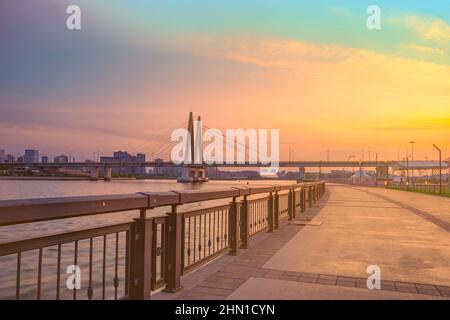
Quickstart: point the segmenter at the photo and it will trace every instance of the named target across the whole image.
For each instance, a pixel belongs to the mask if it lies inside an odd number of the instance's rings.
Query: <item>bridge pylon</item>
[[[188,139],[186,139],[185,156],[185,163],[182,169],[181,177],[178,177],[177,181],[182,183],[199,182],[208,182],[209,180],[206,176],[206,172],[205,167],[203,164],[203,144],[202,123],[200,115],[194,125],[193,117],[193,113],[191,111],[189,115],[188,128],[188,133],[189,131]]]

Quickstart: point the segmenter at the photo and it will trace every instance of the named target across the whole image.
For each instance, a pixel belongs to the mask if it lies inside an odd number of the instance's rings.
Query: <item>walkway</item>
[[[266,233],[254,238],[249,249],[243,250],[235,257],[227,255],[184,277],[182,282],[185,288],[175,294],[157,293],[153,299],[435,299],[450,298],[450,199],[440,197],[393,190],[334,185],[327,185],[327,191],[322,199],[298,218],[322,222],[321,226],[299,226],[286,222],[273,234]],[[381,290],[369,290],[366,286],[366,268],[370,265],[378,265],[381,270]]]

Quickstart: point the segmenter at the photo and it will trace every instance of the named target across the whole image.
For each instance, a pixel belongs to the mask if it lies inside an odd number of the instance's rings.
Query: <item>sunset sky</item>
[[[220,1],[70,0],[0,0],[0,148],[15,155],[21,154],[25,148],[34,148],[51,155],[70,153],[80,160],[92,158],[94,153],[109,154],[116,150],[147,152],[156,135],[168,138],[172,129],[187,121],[189,110],[201,116],[209,128],[280,128],[282,159],[287,159],[289,145],[297,160],[326,160],[328,149],[332,160],[346,159],[350,155],[374,159],[376,152],[383,160],[394,159],[410,151],[409,140],[415,140],[414,159],[437,158],[431,143],[441,145],[445,158],[450,157],[450,1],[382,1],[378,0],[330,1]],[[80,5],[82,12],[82,29],[77,31],[66,30],[66,7],[71,4]],[[378,4],[382,14],[382,30],[369,31],[366,27],[367,5]]]

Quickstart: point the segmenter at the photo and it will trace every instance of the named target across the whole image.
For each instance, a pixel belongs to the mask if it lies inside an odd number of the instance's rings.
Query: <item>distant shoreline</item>
[[[23,176],[0,176],[0,180],[21,180],[25,181],[27,180],[46,181],[88,181],[91,179],[88,177],[43,177]],[[134,178],[112,178],[112,180],[137,180]],[[104,180],[101,178],[99,178],[99,180]]]

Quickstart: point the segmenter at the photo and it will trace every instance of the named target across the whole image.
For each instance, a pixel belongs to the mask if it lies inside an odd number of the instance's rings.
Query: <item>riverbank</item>
[[[0,176],[0,180],[18,180],[25,181],[29,180],[38,181],[83,181],[90,180],[90,178],[88,177],[61,177],[33,176]],[[113,178],[110,180],[134,180],[137,178]]]

